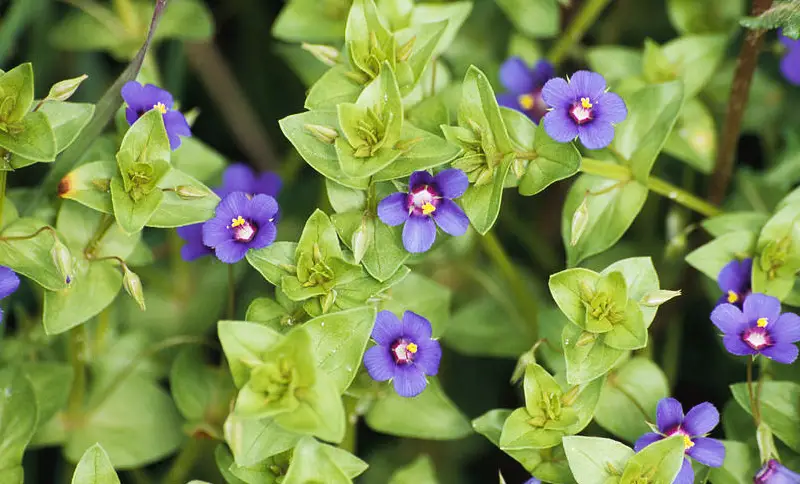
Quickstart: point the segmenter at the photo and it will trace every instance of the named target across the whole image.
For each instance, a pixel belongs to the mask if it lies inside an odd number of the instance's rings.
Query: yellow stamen
[[[757,326],[762,328],[767,326],[768,322],[768,319],[764,317],[757,319]]]
[[[232,220],[231,227],[236,227],[245,225],[246,223],[242,216],[238,216],[237,218],[233,219]]]
[[[406,345],[406,350],[411,353],[414,354],[418,351],[418,346],[414,343],[408,343],[407,347]]]
[[[686,435],[683,436],[685,450],[691,449],[695,445],[692,441],[690,437]]]
[[[535,99],[533,95],[529,94],[523,94],[518,97],[518,101],[521,107],[525,110],[530,110],[534,107],[535,103]]]
[[[429,215],[434,212],[435,212],[436,208],[436,207],[429,202],[426,202],[422,207],[422,211],[424,215]]]
[[[589,109],[593,107],[593,105],[590,101],[590,98],[586,97],[582,97],[584,98],[581,98],[581,104],[584,109]]]
[[[162,113],[162,114],[166,114],[167,110],[167,107],[161,102],[159,102],[153,106],[153,109],[155,109]]]
[[[739,297],[737,293],[731,290],[728,290],[727,297],[727,301],[732,304],[732,303],[736,303],[739,299]]]

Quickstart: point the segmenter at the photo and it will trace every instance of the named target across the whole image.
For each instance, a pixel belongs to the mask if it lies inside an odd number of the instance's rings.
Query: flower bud
[[[351,240],[351,245],[354,257],[354,261],[356,264],[360,264],[369,246],[369,236],[365,220],[360,227],[353,233]]]
[[[59,272],[64,278],[68,285],[72,279],[73,261],[72,256],[69,250],[59,239],[55,239],[54,243],[51,249],[51,257]]]
[[[765,424],[762,422],[757,426],[756,439],[760,454],[761,460],[763,462],[779,455],[776,448],[773,435],[771,429]]]
[[[65,80],[58,82],[52,86],[45,100],[65,101],[71,97],[83,81],[89,77],[85,74],[75,78]]]
[[[575,343],[577,347],[582,347],[592,343],[596,340],[597,336],[593,333],[585,331],[583,331],[580,335]]]
[[[587,201],[587,197],[585,197],[573,215],[571,223],[571,228],[570,245],[575,247],[583,234],[588,224],[589,218],[589,213]]]
[[[129,269],[127,265],[123,265],[123,286],[128,293],[137,303],[142,311],[146,311],[146,308],[143,291],[141,280],[137,274]]]
[[[197,199],[205,197],[208,195],[208,192],[197,187],[189,185],[181,185],[174,188],[175,193],[181,198],[186,200]]]
[[[312,54],[316,58],[325,64],[331,66],[333,66],[337,64],[340,53],[336,48],[328,45],[304,43],[300,44],[302,48]]]
[[[572,387],[569,391],[564,394],[561,399],[561,403],[566,406],[571,406],[577,399],[580,393],[580,387],[576,385]]]
[[[332,307],[336,299],[336,290],[331,289],[333,290],[329,291],[321,301],[322,311],[323,313],[327,313]]]
[[[321,141],[328,144],[333,144],[335,140],[339,135],[339,134],[334,128],[327,126],[312,124],[304,124],[304,129],[316,138]]]
[[[491,183],[493,179],[493,170],[488,168],[484,168],[477,177],[475,181],[476,186],[486,185]]]
[[[671,290],[659,289],[651,292],[642,297],[641,302],[644,305],[650,307],[657,307],[672,299],[681,295],[681,290]]]

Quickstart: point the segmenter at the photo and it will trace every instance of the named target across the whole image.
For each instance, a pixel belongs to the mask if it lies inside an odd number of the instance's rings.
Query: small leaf
[[[8,267],[30,278],[46,289],[53,291],[63,290],[67,287],[66,281],[50,255],[54,242],[53,234],[48,230],[44,230],[32,238],[4,240],[0,239],[0,264]],[[46,226],[36,219],[26,218],[20,218],[5,226],[2,232],[2,237],[28,237]]]
[[[715,281],[723,267],[730,262],[737,259],[743,259],[752,256],[756,246],[756,233],[745,231],[736,231],[727,233],[700,247],[686,256],[687,263]]]
[[[72,484],[119,484],[120,481],[111,463],[107,454],[100,444],[96,444],[85,451],[78,463],[72,478]]]
[[[0,469],[16,468],[22,464],[23,454],[36,429],[37,415],[36,401],[33,388],[28,380],[20,370],[8,367],[0,371],[0,414],[14,417],[5,419],[0,427],[0,448],[4,450],[0,454]],[[22,482],[21,478],[18,482]]]
[[[772,29],[781,28],[783,35],[793,39],[800,39],[800,6],[795,1],[789,0],[776,0],[774,4],[767,10],[757,17],[746,17],[740,20],[741,25],[750,29]]]
[[[427,455],[421,455],[409,464],[397,470],[392,476],[388,484],[438,484],[435,468],[432,459]]]
[[[790,448],[796,452],[800,452],[800,384],[792,382],[767,381],[762,384],[760,396],[760,410],[762,422],[769,426],[773,433]],[[748,414],[752,414],[747,386],[744,382],[730,386],[734,398]]]
[[[625,445],[610,439],[592,437],[568,436],[563,439],[564,449],[568,459],[570,467],[578,484],[604,484],[609,479],[620,476],[627,462],[634,454],[633,450]]]
[[[620,480],[620,484],[633,484],[645,479],[651,484],[671,484],[680,470],[684,459],[684,442],[682,436],[673,436],[651,444],[631,458],[627,464]]]
[[[521,0],[498,0],[498,4],[509,19],[519,31],[530,37],[537,38],[550,38],[555,36],[559,32],[560,10],[557,0],[533,0],[529,1]],[[537,19],[537,22],[530,22],[525,20],[528,19]]]
[[[0,75],[0,121],[8,124],[12,124],[17,122],[27,115],[33,102],[34,96],[34,75],[31,63],[24,63]]]
[[[42,112],[31,112],[14,126],[13,131],[0,130],[0,147],[17,156],[34,161],[50,162],[54,161],[57,151],[56,138],[47,116]]]

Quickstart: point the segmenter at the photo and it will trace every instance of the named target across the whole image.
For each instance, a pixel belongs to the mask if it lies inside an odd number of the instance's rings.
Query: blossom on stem
[[[719,424],[719,412],[710,402],[704,402],[694,407],[684,416],[682,404],[675,399],[667,397],[660,400],[657,405],[656,422],[659,433],[652,432],[642,435],[635,443],[634,450],[638,452],[653,443],[671,436],[682,436],[684,441],[685,455],[704,465],[712,467],[721,467],[725,458],[725,449],[722,443],[715,439],[704,437]],[[692,484],[694,480],[694,472],[688,458],[684,458],[683,464],[680,471],[673,484]]]
[[[408,252],[417,253],[428,251],[436,239],[436,224],[445,232],[453,236],[463,235],[468,227],[469,221],[463,210],[452,200],[465,192],[469,184],[467,176],[460,169],[447,169],[433,176],[426,171],[416,171],[410,176],[408,193],[399,192],[389,195],[380,202],[377,209],[378,217],[387,225],[396,226],[404,223],[402,238],[404,247]]]
[[[718,300],[717,305],[727,303],[732,304],[741,309],[745,300],[751,293],[752,257],[741,260],[735,259],[725,265],[718,275],[717,280],[719,288],[722,292],[722,296]]]
[[[542,481],[534,477],[533,477],[523,483],[524,484],[542,484]]]
[[[16,273],[11,269],[4,266],[0,266],[0,300],[4,299],[14,293],[19,288],[20,280]],[[3,312],[0,308],[0,322],[3,318]]]
[[[181,248],[181,256],[183,260],[189,262],[197,259],[201,257],[213,254],[214,250],[203,243],[203,227],[204,223],[198,223],[176,228],[177,235],[186,242]]]
[[[129,81],[121,88],[121,95],[127,106],[125,113],[128,124],[132,125],[145,113],[153,109],[159,110],[162,114],[165,127],[171,148],[174,152],[181,144],[181,136],[188,137],[192,135],[188,123],[182,113],[172,109],[174,104],[172,95],[167,91],[151,84],[142,85],[135,81]]]
[[[278,211],[278,205],[273,197],[261,194],[251,197],[243,192],[233,192],[222,199],[216,209],[214,217],[203,224],[202,230],[203,236],[203,244],[214,249],[216,256],[220,261],[231,264],[243,259],[249,249],[260,249],[273,243],[276,237],[276,230],[274,219]]]
[[[723,332],[723,343],[728,352],[736,356],[756,355],[760,354],[779,363],[790,364],[798,358],[798,348],[794,343],[800,341],[800,317],[792,313],[781,313],[781,304],[777,298],[755,292],[746,298],[741,310],[733,304],[721,304],[713,310],[710,317],[714,325]]]
[[[779,33],[780,42],[786,48],[786,52],[781,61],[780,66],[781,72],[787,81],[794,85],[800,85],[800,40],[793,40]]]
[[[796,484],[800,483],[800,474],[793,472],[778,462],[777,460],[771,459],[758,471],[754,477],[754,484]]]
[[[568,81],[561,78],[555,78],[548,81],[542,89],[542,97],[546,104],[552,108],[543,118],[544,126],[548,135],[558,142],[566,143],[577,137],[587,149],[600,149],[609,145],[613,139],[615,131],[614,125],[623,121],[627,116],[627,108],[621,97],[615,93],[607,92],[605,79],[598,73],[587,71],[577,71]]]
[[[227,167],[223,174],[223,182],[221,187],[214,190],[222,199],[229,194],[238,191],[243,192],[251,196],[262,194],[277,198],[282,186],[282,182],[279,176],[273,172],[267,172],[257,173],[250,167],[243,163],[236,163]]]
[[[401,321],[392,312],[384,310],[378,313],[372,333],[372,337],[377,344],[366,351],[364,357],[364,365],[370,376],[377,381],[392,380],[396,392],[403,397],[413,397],[421,393],[427,385],[427,376],[437,375],[442,352],[439,342],[431,338],[432,330],[430,322],[422,316],[410,311],[405,312]]]
[[[542,89],[546,82],[555,76],[554,66],[546,61],[538,61],[531,69],[520,57],[511,57],[504,62],[500,69],[499,76],[502,84],[508,92],[497,95],[497,100],[500,105],[519,111],[525,114],[537,124],[547,111],[547,105],[542,98]]]

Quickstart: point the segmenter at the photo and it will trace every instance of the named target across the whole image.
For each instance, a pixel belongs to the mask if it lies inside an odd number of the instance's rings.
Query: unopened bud
[[[571,228],[570,245],[575,247],[583,234],[588,224],[589,218],[589,213],[587,199],[589,197],[584,197],[583,201],[578,207],[573,215],[571,223]]]
[[[351,245],[354,257],[354,261],[356,264],[360,264],[369,246],[369,236],[366,223],[362,221],[362,225],[353,233],[351,240]]]
[[[319,140],[326,143],[330,144],[334,143],[335,139],[339,136],[338,132],[333,128],[327,126],[312,124],[305,124],[304,127],[309,133]]]
[[[524,176],[527,166],[527,161],[525,160],[515,158],[512,164],[512,170],[515,176],[520,179]]]
[[[91,181],[92,185],[102,192],[108,192],[110,188],[110,179],[106,178],[96,178]]]
[[[567,406],[571,406],[577,399],[579,395],[580,391],[580,386],[573,386],[569,391],[562,396],[561,401],[563,405]]]
[[[127,265],[123,265],[123,285],[128,293],[137,303],[142,311],[146,310],[142,284],[138,275],[127,267]]]
[[[657,307],[672,299],[681,295],[681,290],[671,290],[659,289],[651,292],[642,297],[641,302],[644,305],[650,307]]]
[[[45,100],[65,101],[71,97],[83,81],[89,77],[85,74],[75,78],[65,80],[58,82],[52,86]]]
[[[493,170],[488,168],[484,168],[477,177],[475,181],[475,185],[478,186],[487,185],[491,183],[493,179]]]
[[[316,44],[302,43],[301,47],[310,53],[316,58],[325,64],[331,66],[333,66],[337,64],[340,53],[336,48],[328,45]]]
[[[593,333],[585,331],[580,335],[575,343],[577,347],[582,347],[588,345],[592,343],[596,340],[597,336]]]
[[[773,434],[769,426],[762,422],[760,422],[757,428],[756,435],[756,439],[759,450],[761,461],[765,462],[774,457],[778,457],[778,451],[775,444]]]
[[[322,310],[323,313],[327,313],[333,306],[335,302],[336,298],[336,290],[332,290],[325,295],[321,302]]]
[[[204,190],[194,186],[190,185],[182,185],[174,187],[174,192],[181,198],[187,200],[203,198],[207,196],[208,192]]]
[[[72,278],[73,262],[72,256],[69,250],[59,239],[55,239],[54,243],[51,249],[51,257],[59,272],[64,278],[67,284],[71,283]]]

